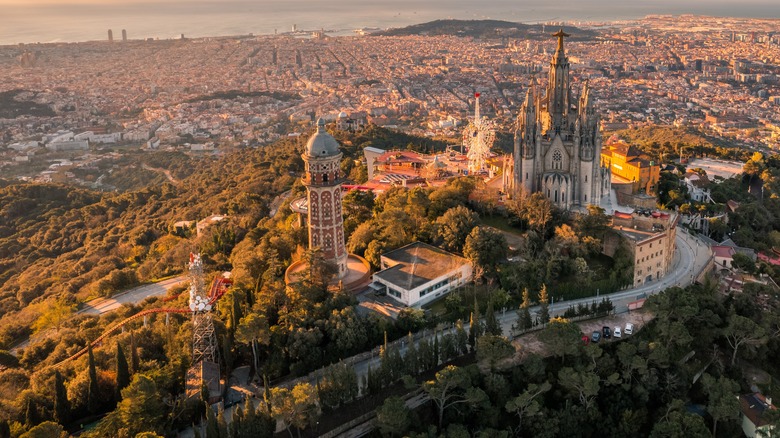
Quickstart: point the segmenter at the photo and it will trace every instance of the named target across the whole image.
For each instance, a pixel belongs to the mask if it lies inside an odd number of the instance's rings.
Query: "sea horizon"
[[[640,19],[648,15],[676,15],[689,14],[720,17],[769,19],[780,19],[780,8],[768,1],[757,0],[737,5],[721,1],[710,2],[698,1],[683,5],[670,1],[649,1],[640,5],[616,5],[606,0],[579,2],[567,0],[549,6],[529,1],[492,0],[478,4],[463,0],[431,0],[421,4],[408,0],[399,0],[391,3],[354,0],[344,0],[326,5],[310,0],[291,0],[282,4],[268,0],[228,0],[217,3],[209,1],[166,1],[151,0],[139,2],[107,3],[5,4],[0,0],[0,8],[8,19],[0,29],[0,45],[94,41],[107,40],[108,29],[112,29],[114,41],[122,39],[122,29],[127,31],[129,40],[178,38],[182,35],[193,38],[254,34],[261,35],[289,32],[295,28],[305,31],[323,30],[334,35],[344,35],[361,28],[395,28],[442,19],[493,19],[532,24],[550,22],[605,22]]]

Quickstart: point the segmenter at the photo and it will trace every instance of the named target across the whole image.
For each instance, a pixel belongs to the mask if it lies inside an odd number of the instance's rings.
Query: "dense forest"
[[[500,209],[480,180],[458,177],[437,188],[392,188],[378,196],[354,190],[342,200],[348,248],[377,266],[380,254],[419,239],[467,257],[476,265],[475,282],[451,294],[433,311],[405,309],[396,321],[358,312],[354,296],[327,287],[332,270],[317,250],[304,250],[307,235],[285,203],[306,191],[297,179],[302,170],[302,140],[286,140],[263,148],[236,150],[218,159],[158,152],[140,159],[146,166],[168,171],[176,182],[155,178],[150,186],[139,188],[130,164],[112,177],[127,191],[106,193],[50,184],[0,182],[1,346],[4,350],[37,331],[42,337],[16,356],[0,350],[0,436],[54,436],[90,425],[84,436],[171,436],[194,423],[207,438],[271,436],[276,423],[285,425],[281,436],[312,435],[377,408],[376,433],[385,436],[734,436],[739,430],[735,395],[749,390],[747,368],[777,375],[779,322],[776,292],[769,286],[745,286],[743,293],[722,295],[713,284],[671,289],[649,300],[648,325],[636,335],[620,342],[584,346],[579,328],[567,319],[550,317],[546,310],[549,295],[571,299],[617,290],[631,281],[632,257],[623,249],[610,259],[601,255],[601,241],[609,232],[609,219],[599,207],[584,215],[560,212],[544,196],[523,194]],[[223,377],[242,364],[249,366],[253,382],[263,389],[259,403],[248,401],[230,415],[205,408],[205,397],[184,397],[184,376],[191,363],[191,322],[184,314],[154,315],[127,328],[76,360],[59,364],[118,321],[139,311],[164,306],[158,297],[99,317],[72,313],[83,301],[180,273],[191,251],[202,253],[210,276],[229,269],[235,284],[219,303],[215,317]],[[365,181],[366,168],[357,161],[366,145],[436,151],[444,144],[372,127],[360,133],[334,132],[344,148],[343,175],[355,182]],[[761,178],[772,191],[776,161],[756,156],[746,168],[746,181],[730,186],[744,201],[732,220],[751,233],[780,230],[774,215],[765,223],[751,222],[750,208],[773,210],[772,198],[761,200],[747,193],[750,178]],[[518,330],[536,329],[547,354],[516,352],[495,318],[499,308],[518,309]],[[378,346],[381,364],[361,377],[340,361]],[[301,257],[312,267],[292,287],[283,284],[284,269]],[[220,213],[228,218],[197,233],[191,228],[174,226],[177,221],[200,219]],[[185,307],[187,297],[173,290],[165,307]],[[591,311],[573,309],[564,316],[612,311],[606,300]],[[317,370],[317,382],[278,385]],[[402,401],[420,394],[431,400],[409,410]],[[274,198],[291,189],[275,216],[269,215]],[[543,309],[535,322],[526,311],[538,303]],[[519,244],[510,250],[506,235],[521,236]],[[761,388],[771,394],[777,390],[770,384]],[[774,276],[771,266],[757,268]]]

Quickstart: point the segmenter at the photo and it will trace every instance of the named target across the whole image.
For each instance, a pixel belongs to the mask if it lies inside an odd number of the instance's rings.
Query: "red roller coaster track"
[[[69,361],[77,359],[87,353],[89,347],[94,347],[98,345],[107,337],[122,329],[127,324],[147,315],[161,313],[170,313],[189,314],[194,312],[188,308],[157,308],[144,310],[125,319],[109,327],[97,338],[88,345],[73,355],[65,359],[54,365],[56,367]],[[228,286],[232,284],[232,280],[222,277],[217,277],[213,282],[208,296],[209,300],[207,304],[212,305],[223,296],[226,291]]]

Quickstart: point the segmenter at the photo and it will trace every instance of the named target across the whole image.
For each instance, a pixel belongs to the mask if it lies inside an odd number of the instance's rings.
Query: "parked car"
[[[605,339],[609,339],[611,336],[611,331],[610,327],[606,326],[605,325],[602,329],[603,336]]]
[[[584,345],[589,345],[590,341],[590,339],[587,335],[583,334],[581,338],[582,341]]]
[[[626,323],[625,326],[624,333],[628,335],[632,335],[634,326],[633,323]]]
[[[614,326],[613,336],[616,338],[621,338],[622,335],[620,326],[616,326],[615,328]]]
[[[601,337],[601,333],[598,331],[594,331],[592,334],[591,338],[592,342],[597,343],[600,341]]]

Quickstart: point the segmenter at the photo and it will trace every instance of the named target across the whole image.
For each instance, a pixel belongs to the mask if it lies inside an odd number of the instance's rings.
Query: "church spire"
[[[563,38],[570,36],[561,29],[551,36],[558,37],[558,44],[557,49],[551,61],[548,88],[547,96],[548,102],[548,110],[552,124],[551,128],[556,132],[560,132],[563,128],[567,114],[570,99],[569,78],[569,64],[568,59],[565,54]]]

